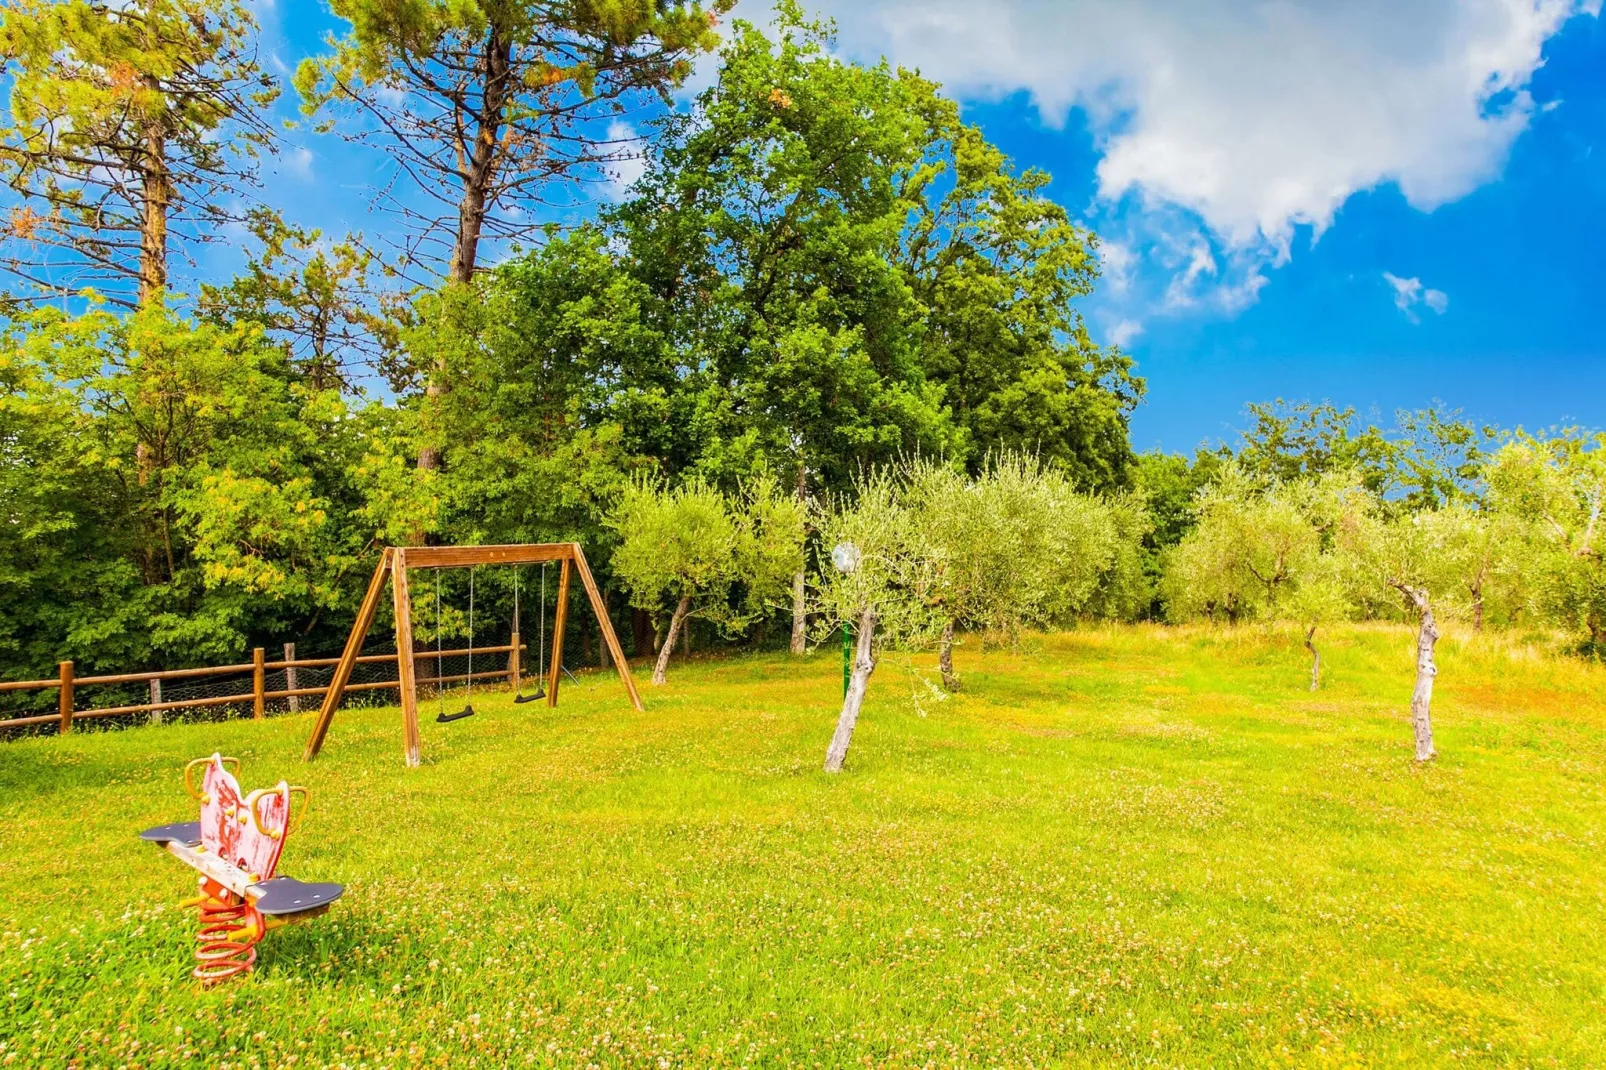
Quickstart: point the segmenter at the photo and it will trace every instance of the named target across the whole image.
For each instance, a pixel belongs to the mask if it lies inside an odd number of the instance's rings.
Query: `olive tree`
[[[659,649],[651,682],[663,685],[672,651],[686,621],[695,615],[715,621],[735,632],[785,595],[802,556],[803,511],[790,497],[777,493],[773,480],[760,476],[732,498],[698,479],[673,489],[649,480],[631,484],[607,520],[622,540],[612,559],[612,568],[636,607],[658,612],[667,601],[673,604],[668,629]]]
[[[1311,658],[1310,688],[1315,691],[1320,686],[1321,658],[1315,639],[1320,625],[1348,616],[1353,607],[1343,561],[1334,552],[1335,530],[1351,496],[1364,495],[1354,474],[1340,468],[1303,478],[1262,480],[1250,476],[1238,465],[1229,465],[1214,484],[1201,491],[1196,502],[1197,524],[1169,554],[1162,588],[1171,618],[1222,617],[1234,622],[1247,619],[1292,621],[1300,627]]]
[[[1117,531],[1110,509],[1100,500],[1078,493],[1064,473],[1028,455],[1002,454],[974,481],[948,466],[923,460],[907,465],[906,505],[919,517],[923,541],[932,557],[933,601],[945,618],[939,642],[939,664],[945,687],[955,691],[959,683],[951,662],[956,629],[964,626],[1013,638],[1024,627],[1070,616],[1084,608],[1114,556]]]
[[[880,647],[930,647],[949,619],[938,597],[939,550],[927,539],[923,517],[911,507],[901,479],[881,469],[858,477],[853,495],[830,495],[817,505],[817,527],[824,545],[830,548],[831,562],[818,578],[814,599],[817,611],[816,634],[820,639],[842,627],[854,627],[856,642],[849,682],[839,719],[827,752],[824,768],[830,774],[842,770]]]
[[[1338,554],[1324,553],[1314,557],[1281,608],[1284,616],[1298,625],[1302,632],[1304,645],[1311,657],[1309,690],[1316,691],[1321,687],[1321,654],[1316,644],[1316,633],[1322,625],[1343,620],[1351,614],[1353,604],[1344,580],[1342,562]]]
[[[1410,705],[1417,761],[1428,761],[1436,756],[1431,719],[1432,692],[1438,671],[1435,656],[1441,619],[1470,613],[1471,599],[1463,568],[1469,557],[1466,547],[1482,540],[1487,517],[1469,505],[1458,504],[1416,513],[1393,511],[1382,500],[1357,494],[1348,500],[1337,529],[1338,550],[1345,555],[1358,600],[1377,603],[1386,592],[1401,597],[1416,622],[1416,676]]]
[[[1606,647],[1606,555],[1603,551],[1602,512],[1606,505],[1606,435],[1568,431],[1551,437],[1516,436],[1494,456],[1487,471],[1494,524],[1500,531],[1494,542],[1506,551],[1505,586],[1520,588],[1527,602],[1558,627],[1587,636],[1588,647],[1597,657]]]
[[[1168,556],[1162,589],[1170,618],[1221,617],[1233,622],[1256,617],[1273,617],[1321,552],[1321,534],[1309,511],[1313,490],[1302,481],[1262,483],[1235,465],[1227,467],[1216,482],[1202,490],[1194,503],[1198,523]]]

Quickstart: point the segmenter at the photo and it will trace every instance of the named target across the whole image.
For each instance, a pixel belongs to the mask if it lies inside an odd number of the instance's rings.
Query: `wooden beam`
[[[72,661],[66,660],[59,663],[59,701],[58,705],[59,733],[64,734],[70,731],[72,723],[74,703],[74,666]]]
[[[561,677],[562,656],[567,616],[571,563],[567,557],[562,560],[556,605],[547,688],[547,704],[549,708],[556,707]]]
[[[253,648],[253,718],[259,721],[264,719],[265,715],[265,648]]]
[[[427,568],[467,567],[477,565],[506,565],[529,564],[569,559],[574,544],[568,543],[524,544],[477,546],[432,546],[407,548],[408,567]]]
[[[578,543],[570,544],[573,560],[598,621],[604,640],[634,708],[640,712],[645,709],[631,674],[630,669],[612,625],[606,606],[590,570],[582,548]]]
[[[304,761],[313,761],[320,750],[335,712],[340,704],[365,638],[373,620],[391,562],[392,551],[388,548],[383,552],[373,575],[342,655],[335,669],[318,716],[304,750]]]
[[[409,551],[396,547],[392,560],[392,586],[396,632],[398,679],[404,726],[405,761],[408,767],[417,767],[421,760],[421,747],[419,729],[410,599],[407,576]]]

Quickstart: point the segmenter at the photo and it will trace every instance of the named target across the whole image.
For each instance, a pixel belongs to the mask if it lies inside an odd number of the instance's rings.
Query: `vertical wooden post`
[[[260,647],[253,650],[252,660],[253,668],[252,672],[253,702],[253,719],[261,721],[265,715],[265,649]]]
[[[629,666],[612,625],[607,608],[589,568],[582,548],[577,542],[571,545],[571,555],[599,624],[605,643],[634,708],[639,711],[645,710],[630,671]]]
[[[304,751],[304,761],[310,762],[316,757],[322,745],[333,717],[340,703],[368,630],[372,623],[391,563],[391,552],[387,547],[376,567],[340,660],[337,664]]]
[[[160,705],[163,700],[162,681],[160,677],[149,680],[149,688],[150,700],[153,705]],[[149,713],[149,724],[154,725],[160,725],[163,720],[163,710],[155,709]]]
[[[284,658],[287,664],[285,673],[286,685],[286,690],[294,692],[299,687],[298,672],[294,663],[296,659],[296,643],[284,643]],[[299,713],[301,709],[301,697],[293,694],[288,697],[289,710],[293,713]]]
[[[71,730],[74,701],[74,664],[69,659],[59,662],[59,734],[65,734]]]
[[[421,755],[410,600],[405,550],[397,548],[391,562],[393,600],[395,621],[398,669],[398,681],[404,724],[405,759],[407,766],[414,767],[420,765]]]
[[[550,657],[549,677],[547,683],[547,706],[556,707],[561,674],[571,568],[571,562],[566,558],[562,560],[555,612],[555,616]]]
[[[520,646],[521,638],[518,630],[511,632],[508,676],[511,687],[516,696],[520,688]]]

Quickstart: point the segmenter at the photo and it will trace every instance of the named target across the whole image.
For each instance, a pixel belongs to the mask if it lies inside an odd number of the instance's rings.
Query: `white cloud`
[[[1121,0],[816,0],[814,6],[839,22],[841,51],[857,59],[888,58],[918,68],[964,99],[995,98],[1026,92],[1048,124],[1062,124],[1072,108],[1084,109],[1097,142],[1099,211],[1107,216],[1187,213],[1232,265],[1188,259],[1173,280],[1179,302],[1210,276],[1224,288],[1211,301],[1223,307],[1252,300],[1265,280],[1260,269],[1286,261],[1299,226],[1319,236],[1353,193],[1394,182],[1413,206],[1425,211],[1457,198],[1497,175],[1537,106],[1525,88],[1542,59],[1542,46],[1572,15],[1598,15],[1600,0]],[[742,17],[762,20],[764,0],[744,0]],[[1112,283],[1124,275],[1107,256]]]
[[[1196,210],[1214,233],[1238,247],[1265,241],[1285,251],[1296,224],[1325,228],[1350,193],[1394,181],[1415,206],[1427,209],[1461,196],[1495,174],[1535,107],[1524,87],[1541,60],[1542,45],[1570,15],[1599,6],[1574,0],[1283,0],[1279,2],[1140,0],[994,0],[823,0],[822,7],[839,20],[844,51],[865,58],[885,52],[896,62],[914,64],[964,97],[992,97],[1027,91],[1047,122],[1062,123],[1071,107],[1086,108],[1101,144],[1100,194],[1109,199],[1133,192]]]
[[[1386,271],[1381,275],[1393,290],[1395,306],[1413,323],[1421,322],[1416,310],[1418,306],[1425,306],[1440,316],[1448,309],[1449,299],[1447,294],[1437,289],[1425,288],[1418,277],[1404,278]]]
[[[1108,340],[1113,345],[1124,348],[1128,346],[1130,342],[1143,332],[1143,325],[1135,320],[1127,318],[1122,318],[1113,323],[1105,333]]]
[[[312,175],[315,154],[306,147],[298,146],[292,146],[279,157],[283,162],[285,173],[300,179],[309,179]]]
[[[631,186],[645,173],[647,165],[643,152],[643,148],[638,132],[630,123],[616,119],[610,122],[606,134],[607,140],[613,144],[611,148],[612,156],[605,168],[608,177],[607,190],[610,199],[621,200],[626,196]]]
[[[1132,273],[1136,265],[1137,256],[1131,248],[1117,241],[1105,240],[1100,244],[1101,276],[1103,285],[1111,292],[1124,294],[1130,287],[1132,282]]]

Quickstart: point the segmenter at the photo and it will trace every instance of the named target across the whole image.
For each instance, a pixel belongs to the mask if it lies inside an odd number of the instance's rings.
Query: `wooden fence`
[[[295,659],[294,644],[286,644],[284,660],[267,661],[264,648],[256,648],[250,663],[198,668],[76,677],[72,660],[60,662],[58,678],[26,681],[0,681],[0,692],[58,690],[57,712],[0,720],[0,730],[56,723],[61,734],[70,731],[74,721],[147,712],[158,718],[163,711],[251,703],[255,720],[265,718],[267,702],[288,699],[292,712],[299,711],[301,698],[324,695],[328,686],[297,687],[296,670],[335,667],[339,657]],[[427,652],[417,659],[421,661],[437,660],[436,676],[417,678],[418,685],[457,683],[473,680],[505,679],[516,688],[519,680],[518,658],[512,656],[515,649],[526,649],[515,640],[513,644]],[[189,680],[211,676],[237,676],[251,673],[250,692],[165,701],[161,698],[164,681]],[[84,709],[75,708],[81,687],[146,683],[151,702]],[[508,668],[441,676],[444,658],[466,655],[508,654]],[[372,691],[398,687],[399,678],[347,684],[346,692]],[[396,653],[360,656],[358,664],[397,664]],[[286,688],[267,690],[267,674],[271,671],[284,671]]]

